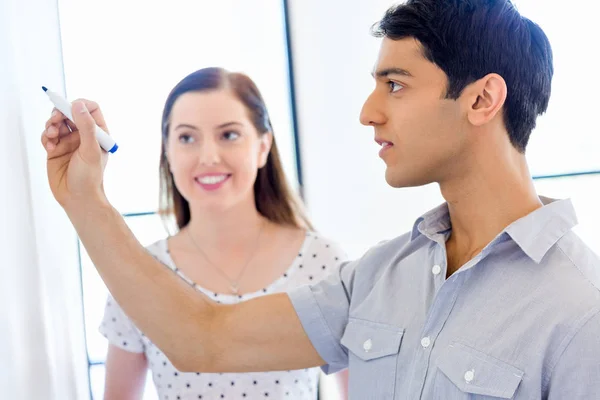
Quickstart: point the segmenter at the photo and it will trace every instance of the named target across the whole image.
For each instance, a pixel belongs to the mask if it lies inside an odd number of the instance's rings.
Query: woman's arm
[[[348,400],[348,377],[349,379],[348,369],[344,370],[339,372],[334,375],[335,380],[337,389],[339,395],[338,399],[343,400]]]
[[[137,400],[142,399],[145,384],[147,369],[147,360],[144,353],[135,353],[126,351],[114,345],[109,345],[109,348],[106,361],[106,370],[104,400]]]

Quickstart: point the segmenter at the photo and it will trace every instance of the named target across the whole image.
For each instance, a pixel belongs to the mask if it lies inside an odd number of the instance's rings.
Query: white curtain
[[[0,5],[0,278],[0,399],[47,399],[52,400],[85,399],[89,397],[77,250],[77,238],[64,213],[53,201],[46,181],[45,156],[39,141],[44,122],[52,107],[41,90],[43,84],[61,92],[64,85],[60,46],[60,37],[57,2],[49,0],[1,0]]]

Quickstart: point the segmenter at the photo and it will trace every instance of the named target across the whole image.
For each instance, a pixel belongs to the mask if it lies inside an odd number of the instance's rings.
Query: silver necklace
[[[226,275],[223,270],[211,261],[205,253],[195,241],[189,229],[186,230],[191,241],[194,246],[201,254],[211,267],[217,271],[228,283],[231,291],[236,295],[239,295],[239,285],[244,273],[251,261],[254,257],[257,251],[260,238],[263,230],[264,224],[264,219],[261,224],[254,248],[254,251],[250,255],[237,277],[233,280]]]

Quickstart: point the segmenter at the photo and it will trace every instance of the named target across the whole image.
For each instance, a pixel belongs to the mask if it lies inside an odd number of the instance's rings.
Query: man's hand
[[[45,129],[42,135],[42,143],[47,152],[47,171],[50,187],[55,198],[62,207],[66,209],[77,204],[85,204],[98,199],[105,199],[103,188],[103,172],[108,159],[108,154],[101,149],[95,136],[95,126],[97,125],[108,132],[105,122],[99,107],[96,103],[86,100],[78,100],[73,102],[72,112],[75,124],[70,121],[58,110],[54,110],[51,117],[46,123]]]

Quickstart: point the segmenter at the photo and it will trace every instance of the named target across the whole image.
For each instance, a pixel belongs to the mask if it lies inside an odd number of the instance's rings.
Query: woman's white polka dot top
[[[104,317],[99,330],[108,339],[111,344],[130,352],[145,353],[160,400],[237,399],[276,399],[313,400],[317,399],[319,369],[253,373],[183,373],[176,370],[166,357],[132,322],[124,313],[115,300],[109,297],[106,305]],[[308,232],[297,256],[287,270],[277,279],[268,286],[256,292],[244,294],[240,296],[210,292],[194,283],[175,266],[169,254],[166,238],[147,247],[149,252],[188,283],[214,300],[226,304],[236,303],[267,294],[286,291],[302,285],[314,283],[324,278],[335,269],[347,257],[338,245],[314,232]]]

